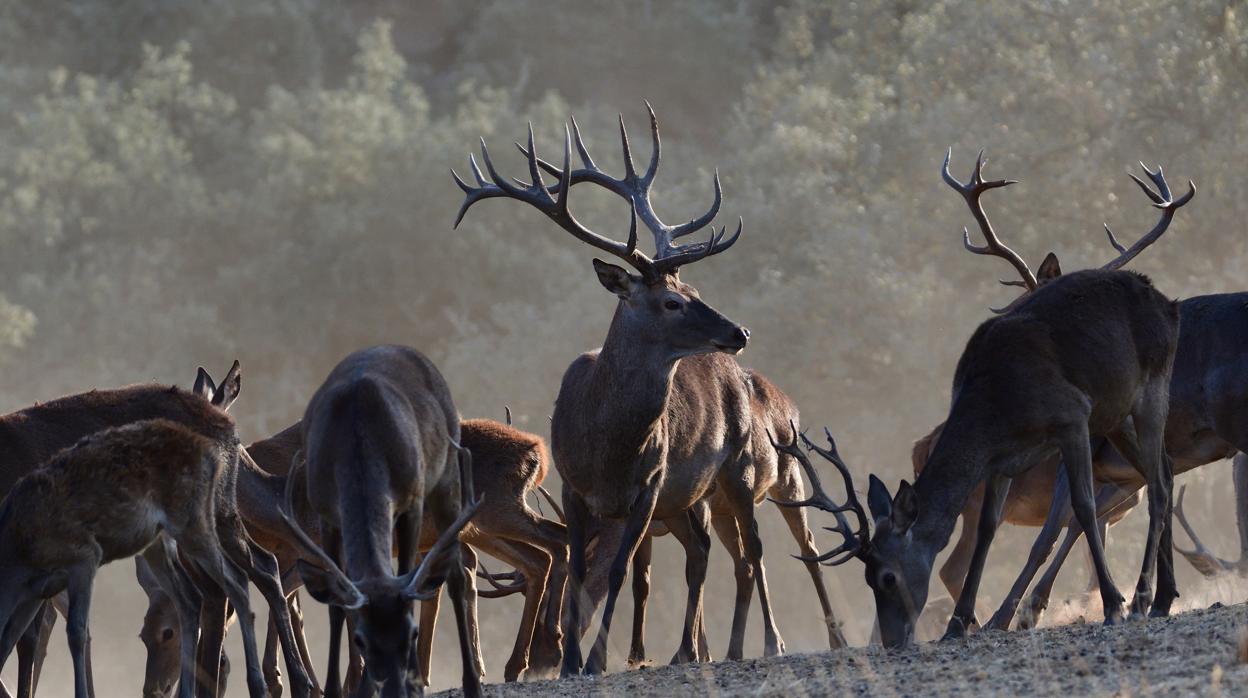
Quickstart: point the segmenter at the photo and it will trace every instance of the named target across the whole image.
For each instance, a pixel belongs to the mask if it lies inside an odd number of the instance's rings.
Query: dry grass
[[[979,634],[964,642],[923,644],[905,651],[889,652],[877,646],[765,659],[627,671],[600,678],[576,678],[562,681],[488,686],[489,696],[786,696],[857,695],[889,696],[1020,695],[1108,696],[1173,695],[1243,695],[1248,689],[1248,664],[1243,663],[1248,644],[1248,606],[1239,604],[1187,612],[1175,617],[1108,628],[1095,623],[1081,623],[1026,632]],[[623,666],[622,658],[612,656],[612,666]]]

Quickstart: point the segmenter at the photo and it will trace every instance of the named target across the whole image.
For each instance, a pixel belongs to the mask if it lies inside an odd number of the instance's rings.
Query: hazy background
[[[220,374],[236,356],[244,364],[244,395],[234,410],[246,440],[264,437],[297,419],[313,390],[342,355],[368,344],[397,341],[419,347],[440,365],[465,416],[499,417],[510,404],[521,426],[543,434],[562,371],[579,352],[600,345],[615,305],[589,269],[590,250],[518,202],[479,203],[456,233],[450,227],[462,196],[450,177],[482,135],[507,173],[525,174],[513,146],[531,119],[547,157],[558,157],[563,121],[574,112],[600,166],[620,171],[616,113],[630,120],[640,160],[649,156],[642,99],[655,105],[665,141],[655,206],[668,221],[685,221],[709,205],[714,167],[725,183],[721,223],[745,217],[746,233],[730,252],[691,267],[683,274],[714,306],[755,333],[742,362],[763,371],[797,399],[808,427],[831,426],[862,481],[873,470],[892,484],[910,472],[909,444],[944,416],[953,364],[973,326],[1015,293],[996,284],[1009,265],[962,251],[959,228],[973,223],[961,199],[940,182],[939,161],[952,145],[955,174],[965,179],[979,147],[993,156],[989,174],[1023,181],[984,200],[1001,236],[1034,265],[1055,249],[1069,271],[1111,259],[1100,224],[1107,220],[1126,242],[1151,228],[1157,216],[1124,173],[1139,160],[1164,164],[1176,190],[1190,176],[1201,190],[1164,239],[1132,263],[1175,297],[1244,289],[1247,133],[1248,9],[1241,2],[761,2],[540,2],[536,0],[374,0],[345,4],[326,0],[6,0],[0,7],[0,408],[6,411],[71,392],[148,380],[189,384],[199,363]],[[141,599],[128,562],[109,567],[97,592],[93,628],[97,683],[102,696],[135,694],[141,681]],[[778,514],[764,505],[767,563],[780,626],[791,652],[825,647],[814,596]],[[1184,477],[1194,521],[1224,556],[1236,557],[1228,463]],[[685,589],[676,544],[659,542],[649,641],[651,657],[664,662],[675,648]],[[869,630],[872,606],[856,562],[829,573],[835,606],[859,643]],[[481,602],[489,677],[498,681],[520,615],[517,602]],[[1016,571],[1034,530],[1011,529],[999,536],[981,598],[995,603]],[[731,612],[728,556],[715,544],[708,596],[713,653],[723,655]],[[627,208],[609,196],[578,189],[574,207],[591,226],[618,237],[627,229]],[[1129,587],[1138,568],[1143,514],[1136,513],[1112,535],[1119,585]],[[438,687],[459,680],[453,625],[443,620],[435,668]],[[67,694],[69,666],[59,625],[45,677],[46,695]],[[308,601],[310,629],[322,677],[323,609]],[[1083,589],[1082,554],[1073,557],[1059,595]],[[613,667],[622,667],[629,627],[622,620],[613,636]],[[233,696],[243,692],[241,651],[233,644]],[[757,655],[762,639],[755,606],[746,650]],[[1181,561],[1181,583],[1196,577]]]

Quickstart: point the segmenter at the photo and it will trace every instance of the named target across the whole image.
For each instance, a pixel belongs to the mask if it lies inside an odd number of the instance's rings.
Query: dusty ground
[[[1188,612],[1171,618],[1108,628],[1085,622],[1027,632],[983,633],[957,643],[926,643],[905,651],[888,652],[877,646],[730,663],[726,662],[627,671],[595,679],[587,678],[511,685],[491,684],[485,693],[491,696],[773,696],[872,695],[876,696],[997,695],[1135,696],[1140,695],[1243,695],[1248,692],[1248,665],[1239,660],[1241,641],[1248,647],[1248,606],[1239,605]],[[622,666],[622,658],[612,657],[612,667]]]

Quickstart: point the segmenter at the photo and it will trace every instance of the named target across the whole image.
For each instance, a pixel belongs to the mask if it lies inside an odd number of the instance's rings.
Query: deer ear
[[[212,403],[224,411],[228,410],[241,392],[241,370],[239,361],[235,360],[222,382],[215,391],[211,399]]]
[[[216,391],[216,387],[215,383],[207,371],[201,365],[198,369],[192,392],[210,401],[212,400]]]
[[[913,524],[917,518],[919,508],[919,504],[916,489],[903,479],[897,493],[892,502],[891,520],[894,531],[903,535]]]
[[[632,292],[633,278],[626,270],[620,267],[595,258],[592,262],[601,284],[609,291],[621,298],[627,300]]]
[[[876,523],[890,516],[892,509],[892,499],[885,484],[872,473],[869,477],[868,504],[873,519]]]
[[[298,558],[296,565],[305,586],[311,596],[318,602],[351,610],[360,608],[365,600],[358,590],[345,579],[322,568]]]
[[[1055,253],[1050,252],[1043,260],[1037,271],[1037,281],[1041,283],[1055,279],[1061,276],[1062,272],[1059,260]]]

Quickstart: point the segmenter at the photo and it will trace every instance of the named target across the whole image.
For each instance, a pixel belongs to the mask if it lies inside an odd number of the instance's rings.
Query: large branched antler
[[[823,527],[828,531],[839,533],[845,538],[845,543],[828,552],[817,556],[793,556],[801,560],[821,562],[831,566],[839,565],[863,554],[868,547],[870,534],[869,519],[856,494],[849,469],[839,455],[834,438],[828,428],[824,430],[830,446],[826,450],[817,446],[797,430],[796,424],[791,421],[792,439],[786,443],[777,442],[769,430],[767,434],[772,446],[779,452],[796,458],[810,480],[813,492],[806,500],[794,502],[776,500],[769,497],[771,501],[780,506],[792,507],[811,506],[832,514],[838,524],[834,527]],[[808,450],[815,452],[833,464],[841,475],[846,489],[847,497],[845,504],[838,504],[827,495],[817,472],[798,444],[799,435]],[[858,526],[856,532],[850,525],[843,513],[852,511],[856,517]]]
[[[1175,503],[1173,512],[1175,517],[1195,545],[1195,549],[1185,549],[1174,543],[1174,549],[1185,557],[1192,566],[1203,575],[1207,577],[1213,577],[1234,569],[1239,569],[1241,564],[1219,558],[1210,551],[1202,542],[1186,518],[1183,509],[1183,502],[1187,485],[1183,485]]]
[[[1140,166],[1155,186],[1156,191],[1133,173],[1128,173],[1131,178],[1152,201],[1154,207],[1162,211],[1159,221],[1150,231],[1139,239],[1129,248],[1122,246],[1107,223],[1104,227],[1110,244],[1121,254],[1100,268],[1108,270],[1119,269],[1162,236],[1168,228],[1176,211],[1187,203],[1195,196],[1195,184],[1189,178],[1189,191],[1177,200],[1174,199],[1160,165],[1155,172],[1150,169],[1141,161]]]
[[[500,176],[493,166],[485,142],[481,141],[482,156],[491,180],[485,179],[474,157],[470,155],[470,165],[477,185],[469,185],[452,169],[455,181],[466,194],[455,221],[457,227],[471,205],[483,199],[505,197],[522,201],[540,210],[578,239],[623,260],[649,278],[676,273],[681,266],[724,251],[734,244],[742,232],[742,221],[731,237],[727,236],[726,226],[717,231],[712,226],[710,238],[703,242],[679,245],[674,241],[708,226],[720,210],[722,191],[717,171],[714,176],[714,201],[706,213],[680,225],[667,225],[656,215],[650,200],[650,188],[656,176],[661,152],[657,118],[647,101],[653,144],[652,157],[644,173],[638,174],[622,115],[620,119],[620,131],[626,175],[620,179],[612,178],[596,166],[585,145],[575,118],[571,118],[571,129],[566,125],[562,168],[537,157],[530,123],[527,146],[515,143],[529,165],[530,182],[510,181]],[[568,193],[572,186],[583,182],[593,183],[625,199],[630,204],[632,219],[627,243],[619,243],[585,228],[568,209]],[[653,259],[636,248],[636,223],[638,216],[652,233],[656,252]],[[570,164],[573,136],[583,167],[574,170]],[[559,181],[549,188],[542,179],[543,169]]]
[[[976,254],[1000,257],[1010,263],[1019,274],[1021,280],[999,280],[1002,285],[1023,287],[1030,291],[1035,289],[1038,284],[1035,276],[1020,255],[999,240],[979,200],[983,193],[992,189],[1001,188],[1017,183],[1017,180],[983,180],[983,168],[987,163],[983,150],[980,151],[970,180],[964,183],[953,177],[949,170],[952,148],[947,153],[942,166],[942,177],[949,186],[962,195],[978,224],[986,244],[981,246],[971,243],[968,229],[964,226],[964,247],[969,251]]]

